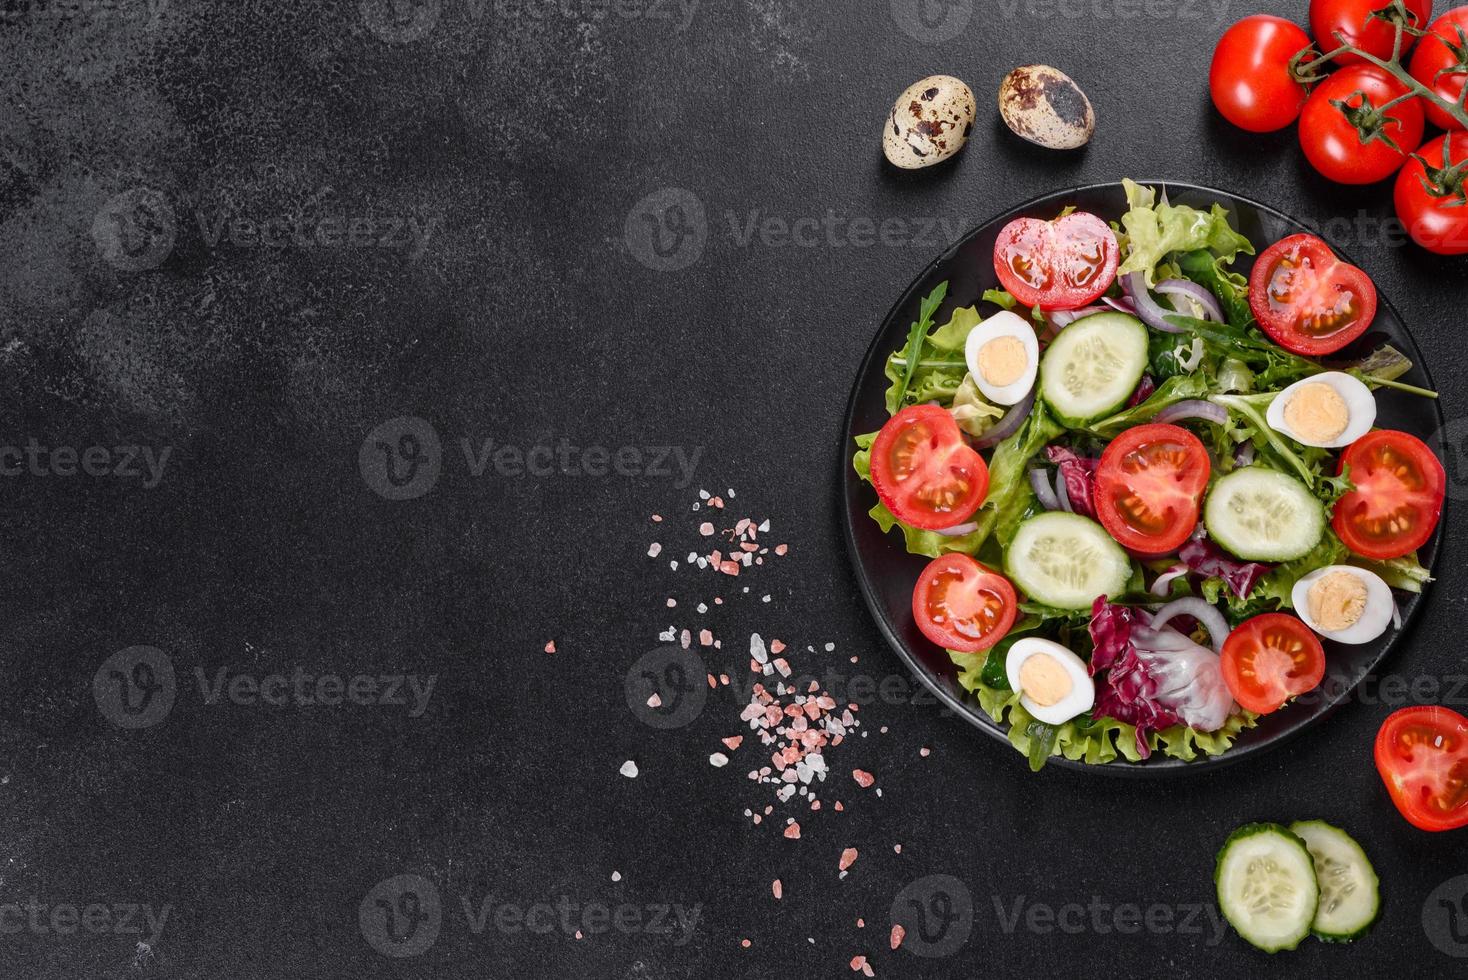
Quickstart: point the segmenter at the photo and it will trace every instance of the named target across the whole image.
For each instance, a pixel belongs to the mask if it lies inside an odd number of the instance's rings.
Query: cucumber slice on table
[[[1034,601],[1062,609],[1089,610],[1098,595],[1114,596],[1124,592],[1131,574],[1130,560],[1124,551],[1099,524],[1083,516],[1059,511],[1036,515],[1020,525],[1006,553],[1005,562],[1009,578]]]
[[[1286,827],[1271,823],[1255,823],[1241,827],[1229,836],[1218,856],[1215,873],[1217,896],[1222,913],[1242,938],[1265,952],[1293,949],[1311,933],[1320,898],[1313,858],[1303,841]]]
[[[1312,929],[1317,938],[1330,942],[1350,942],[1367,932],[1378,916],[1380,909],[1379,883],[1374,868],[1357,842],[1341,829],[1319,820],[1294,822],[1289,829],[1303,840],[1312,857],[1321,894]]]
[[[1040,370],[1042,395],[1061,420],[1070,426],[1077,426],[1119,410],[1130,398],[1147,366],[1149,341],[1146,327],[1136,317],[1113,312],[1088,315],[1062,330],[1042,356]]]
[[[1307,554],[1320,542],[1325,530],[1325,516],[1323,506],[1298,479],[1257,465],[1239,469],[1219,479],[1210,491],[1204,509],[1204,523],[1209,533],[1218,544],[1239,558],[1252,561],[1279,562],[1297,559]]]

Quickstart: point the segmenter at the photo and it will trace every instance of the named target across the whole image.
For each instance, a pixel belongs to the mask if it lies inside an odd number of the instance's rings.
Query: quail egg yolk
[[[1074,685],[1064,666],[1053,657],[1044,653],[1035,653],[1025,659],[1019,670],[1019,678],[1022,690],[1035,704],[1046,707],[1056,704],[1071,693]]]
[[[1315,382],[1300,386],[1284,407],[1284,420],[1296,435],[1309,442],[1322,443],[1336,439],[1345,431],[1349,423],[1349,411],[1344,399],[1332,386],[1321,382]]]
[[[1309,588],[1308,597],[1310,615],[1321,629],[1332,632],[1346,629],[1356,624],[1364,613],[1368,594],[1366,585],[1360,578],[1347,572],[1335,571],[1322,577]]]
[[[1024,343],[1012,336],[1000,336],[989,341],[980,348],[978,355],[978,366],[985,380],[993,386],[1002,387],[1015,383],[1024,373],[1028,365]]]

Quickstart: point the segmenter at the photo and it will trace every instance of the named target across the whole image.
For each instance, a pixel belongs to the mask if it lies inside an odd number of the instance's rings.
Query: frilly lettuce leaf
[[[982,394],[972,374],[966,374],[952,397],[952,403],[949,410],[963,431],[976,438],[985,435],[1004,415],[1006,410],[989,402]]]
[[[1207,249],[1219,262],[1231,262],[1239,253],[1254,254],[1254,247],[1247,238],[1237,232],[1229,225],[1227,212],[1216,203],[1208,213],[1190,207],[1156,203],[1156,191],[1127,180],[1123,180],[1130,208],[1122,219],[1128,254],[1118,270],[1119,276],[1142,271],[1149,286],[1155,285],[1155,268],[1173,253]]]
[[[960,669],[959,683],[975,695],[982,709],[997,722],[1009,724],[1008,738],[1017,750],[1031,758],[1031,767],[1038,770],[1047,758],[1059,756],[1093,765],[1108,764],[1120,757],[1132,762],[1142,761],[1136,746],[1135,727],[1113,719],[1084,716],[1059,726],[1047,726],[1036,721],[1023,707],[1016,692],[991,687],[983,682],[982,672],[988,654],[971,654],[948,651],[951,658]],[[1257,716],[1241,710],[1230,716],[1223,728],[1213,733],[1199,732],[1187,726],[1177,725],[1151,734],[1149,738],[1153,752],[1191,762],[1200,755],[1215,756],[1226,751],[1241,732],[1257,725]],[[1047,755],[1038,753],[1037,734],[1052,744]]]

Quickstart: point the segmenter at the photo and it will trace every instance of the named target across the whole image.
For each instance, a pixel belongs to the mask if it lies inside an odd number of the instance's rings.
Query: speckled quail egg
[[[1041,638],[1027,637],[1015,642],[1007,654],[1006,671],[1011,688],[1020,693],[1020,704],[1036,719],[1047,724],[1059,725],[1091,709],[1095,699],[1095,686],[1085,664],[1077,655],[1058,643]]]
[[[1324,448],[1341,448],[1349,445],[1368,433],[1375,423],[1377,408],[1374,396],[1365,384],[1353,376],[1337,372],[1326,372],[1301,380],[1283,390],[1270,404],[1265,419],[1271,427],[1303,445]]]
[[[983,321],[973,328],[966,339],[965,354],[968,369],[980,391],[989,401],[997,405],[1010,406],[1022,401],[1034,387],[1039,361],[1039,350],[1035,331],[1029,322],[1009,311],[1003,311]]]
[[[1043,65],[1027,65],[1015,69],[1003,80],[999,92],[999,107],[1002,118],[1011,130],[1026,140],[1051,149],[1073,149],[1084,145],[1090,140],[1095,128],[1095,114],[1091,102],[1074,80],[1058,69]]]
[[[1310,628],[1323,637],[1347,644],[1360,644],[1370,642],[1383,634],[1393,620],[1394,602],[1390,589],[1382,578],[1370,570],[1344,565],[1333,565],[1318,569],[1300,578],[1292,590],[1292,603],[1297,614]]]
[[[914,83],[899,96],[886,121],[883,138],[883,147],[886,158],[895,166],[905,169],[920,169],[942,162],[957,153],[966,143],[976,116],[975,96],[967,84],[951,75],[933,75]]]

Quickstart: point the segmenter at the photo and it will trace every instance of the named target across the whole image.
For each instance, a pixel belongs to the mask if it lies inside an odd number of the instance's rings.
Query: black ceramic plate
[[[890,311],[866,355],[851,392],[842,438],[842,477],[845,489],[844,521],[847,544],[863,594],[880,630],[900,656],[942,702],[981,730],[1004,743],[1004,751],[1020,756],[1007,742],[1006,727],[995,723],[957,682],[956,671],[945,651],[926,640],[918,630],[909,611],[912,588],[927,559],[906,553],[899,532],[884,535],[867,513],[877,498],[870,487],[855,476],[850,464],[854,436],[879,429],[886,420],[884,363],[889,354],[902,346],[923,298],[945,279],[951,284],[935,322],[944,323],[952,309],[977,303],[985,289],[998,287],[992,264],[992,249],[1000,229],[1019,216],[1051,218],[1070,205],[1114,222],[1125,211],[1125,195],[1119,183],[1073,188],[1038,198],[976,229],[931,264],[907,289]],[[1155,754],[1149,761],[1092,766],[1055,756],[1049,763],[1114,775],[1157,776],[1210,769],[1256,755],[1317,723],[1341,703],[1361,680],[1371,674],[1402,638],[1425,597],[1398,595],[1405,625],[1373,643],[1355,647],[1325,642],[1328,664],[1325,682],[1314,694],[1260,720],[1259,726],[1242,733],[1228,752],[1189,763]],[[1144,181],[1150,186],[1165,187],[1172,202],[1207,209],[1216,201],[1228,208],[1238,229],[1262,252],[1269,243],[1308,229],[1277,211],[1225,192],[1170,182]],[[1444,424],[1437,402],[1381,388],[1377,393],[1380,427],[1406,430],[1426,440]],[[1387,298],[1382,296],[1374,327],[1360,341],[1337,356],[1344,358],[1390,341],[1417,365],[1404,381],[1432,389],[1433,385],[1415,343]],[[1441,527],[1421,553],[1422,563],[1431,569],[1439,544]],[[1235,267],[1247,274],[1251,261],[1243,256]]]

